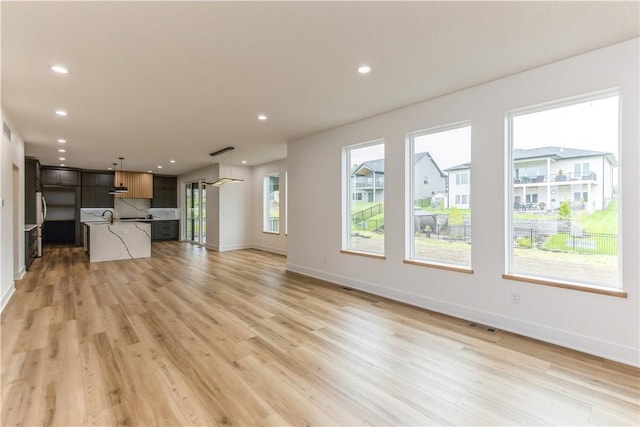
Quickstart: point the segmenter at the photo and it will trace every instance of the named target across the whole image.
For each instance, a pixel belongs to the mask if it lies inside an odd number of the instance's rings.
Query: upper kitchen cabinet
[[[116,171],[114,184],[117,186],[123,185],[129,189],[126,193],[120,193],[115,195],[116,198],[128,198],[151,199],[153,198],[153,175],[150,173],[124,171]]]
[[[40,176],[42,185],[59,186],[80,186],[80,174],[78,170],[64,168],[46,167],[42,167]]]
[[[151,202],[151,208],[177,208],[177,176],[154,175],[153,180],[153,192],[154,196]]]
[[[82,171],[81,207],[86,208],[110,208],[114,207],[114,196],[108,193],[114,185],[114,173],[98,172],[86,172]]]

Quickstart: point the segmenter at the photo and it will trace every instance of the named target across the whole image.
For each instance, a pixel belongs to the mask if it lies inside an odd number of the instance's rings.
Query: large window
[[[263,231],[271,233],[279,233],[280,206],[279,201],[279,189],[280,185],[279,180],[279,174],[275,173],[264,177],[264,195],[263,218],[264,223],[263,226]]]
[[[509,116],[510,156],[509,161],[511,177],[507,188],[509,212],[507,273],[513,275],[529,277],[542,282],[567,282],[571,284],[620,289],[619,258],[619,211],[620,195],[618,191],[619,96],[610,94],[606,96],[587,98],[546,108],[513,113]]]
[[[345,191],[343,199],[345,203],[343,225],[344,236],[343,241],[343,249],[353,251],[382,255],[384,254],[384,172],[385,168],[384,159],[384,142],[378,141],[370,143],[344,148],[344,173]]]
[[[407,239],[409,260],[435,264],[441,264],[470,269],[471,265],[471,199],[470,195],[471,167],[470,159],[471,127],[466,123],[414,134],[409,137],[410,148],[409,153],[411,196],[409,208],[408,227],[409,235]]]

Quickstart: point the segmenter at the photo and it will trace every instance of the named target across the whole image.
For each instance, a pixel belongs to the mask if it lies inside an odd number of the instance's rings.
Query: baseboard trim
[[[286,270],[309,277],[329,282],[338,286],[345,286],[411,305],[459,318],[491,326],[506,331],[607,359],[640,368],[640,349],[583,335],[534,322],[530,322],[461,305],[429,297],[418,295],[365,282],[359,280],[293,264],[287,263]]]
[[[256,244],[252,245],[253,250],[254,249],[267,252],[274,253],[280,255],[287,256],[287,250],[285,249],[278,248],[269,246],[259,245],[255,245]]]
[[[15,292],[15,284],[13,281],[12,283],[9,290],[3,295],[1,300],[0,301],[0,313],[2,312],[8,303]]]

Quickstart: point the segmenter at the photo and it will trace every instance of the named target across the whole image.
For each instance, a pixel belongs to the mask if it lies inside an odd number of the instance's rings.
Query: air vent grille
[[[3,121],[3,133],[8,140],[11,141],[11,129],[7,123]]]

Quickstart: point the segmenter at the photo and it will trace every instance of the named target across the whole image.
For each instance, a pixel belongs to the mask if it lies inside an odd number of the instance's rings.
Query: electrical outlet
[[[519,304],[520,302],[520,296],[519,292],[512,292],[511,295],[511,303],[514,304]]]

